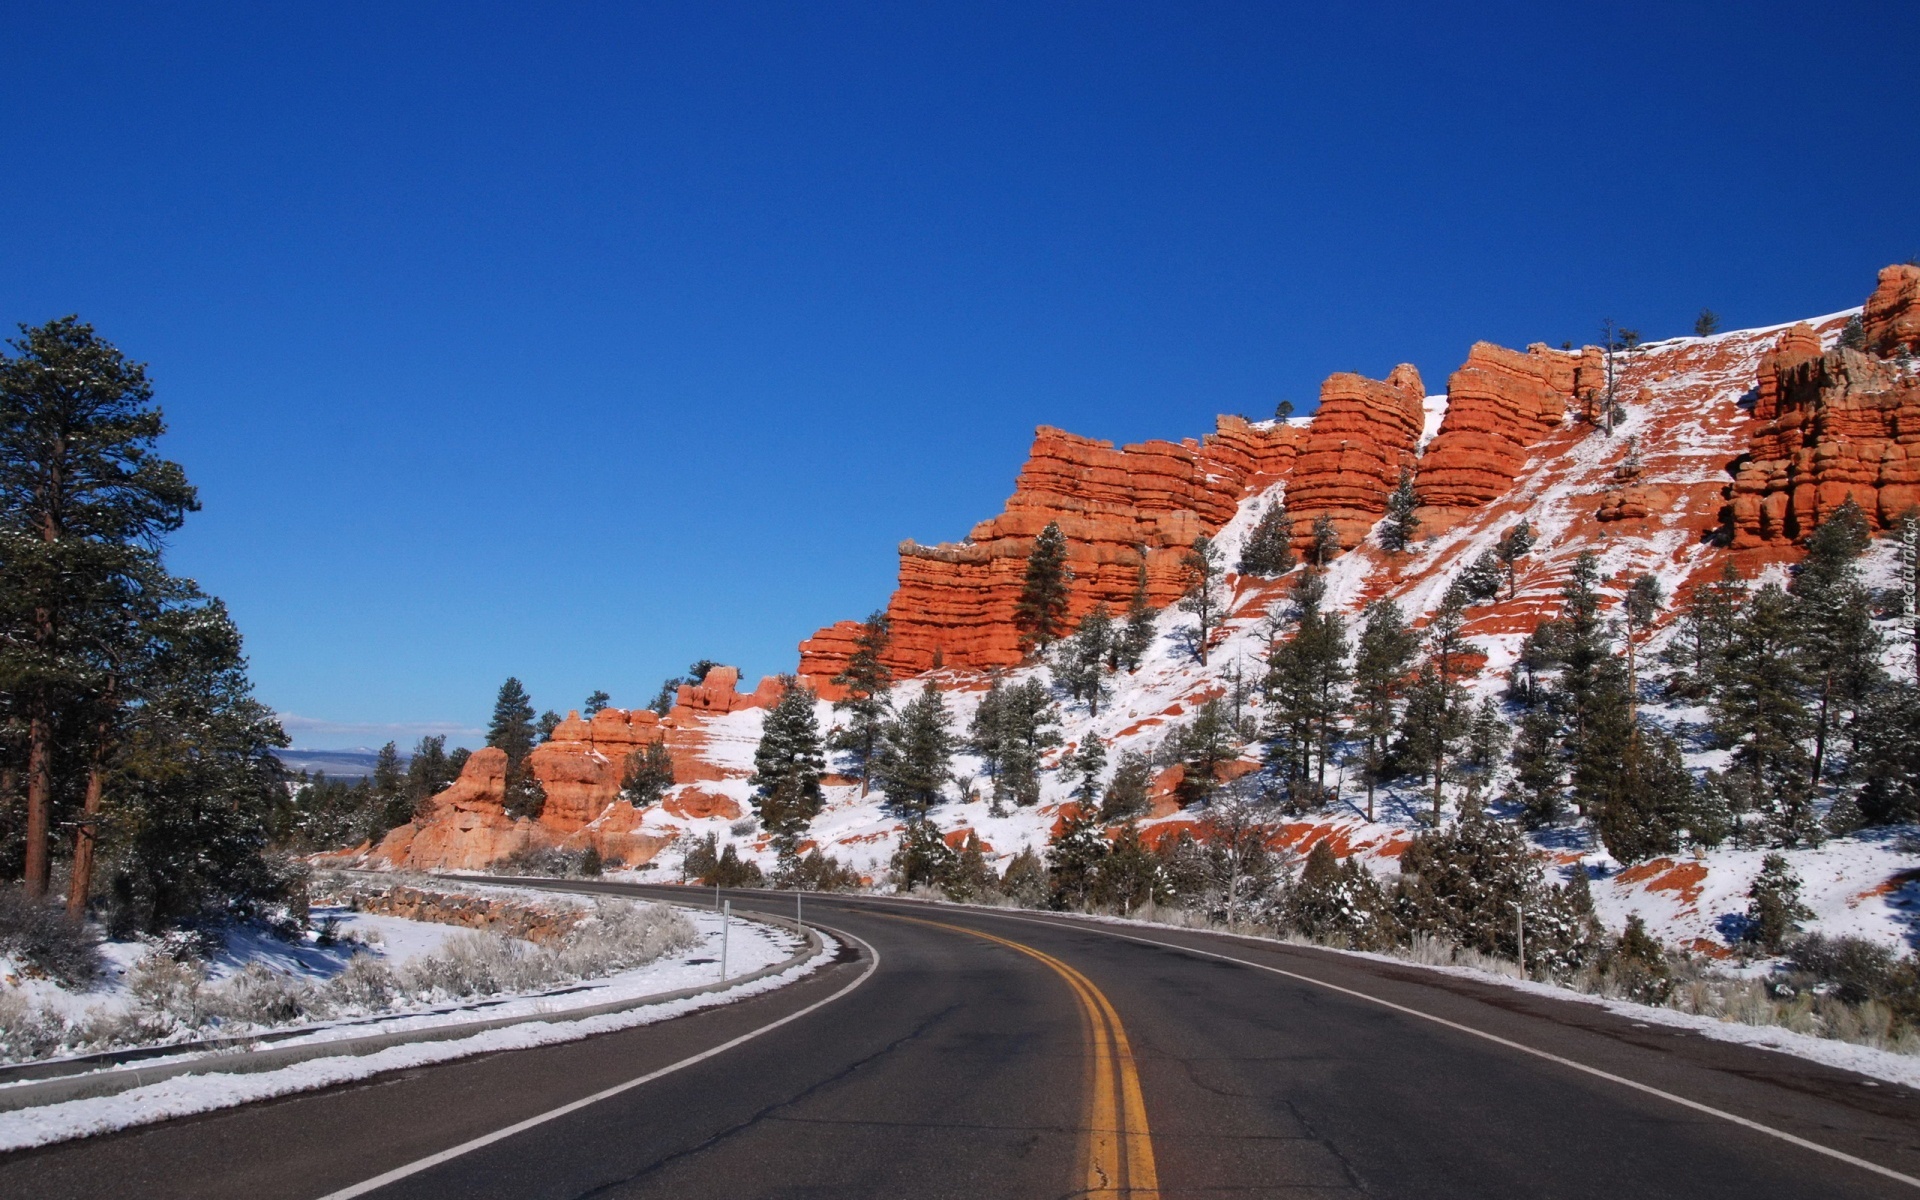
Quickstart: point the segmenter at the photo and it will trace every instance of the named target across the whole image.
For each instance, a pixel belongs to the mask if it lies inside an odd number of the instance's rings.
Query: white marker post
[[[796,932],[801,933],[803,929],[802,910],[802,899],[803,893],[796,889],[796,914],[795,918],[796,926]]]
[[[720,957],[720,972],[721,982],[725,981],[728,975],[728,943],[730,923],[730,901],[725,901],[722,913],[723,917],[722,930],[722,943]]]

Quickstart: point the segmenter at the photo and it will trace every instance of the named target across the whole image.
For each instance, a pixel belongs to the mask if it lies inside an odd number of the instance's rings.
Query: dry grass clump
[[[0,993],[0,1059],[14,1061],[206,1036],[231,1035],[313,1021],[374,1014],[412,1006],[495,995],[537,991],[628,970],[694,944],[698,935],[688,918],[669,907],[600,899],[589,915],[557,942],[543,947],[479,932],[464,932],[449,939],[438,952],[391,965],[371,954],[356,954],[339,974],[321,983],[279,973],[257,963],[221,982],[208,981],[204,961],[155,948],[129,970],[130,1007],[117,1010],[95,1009],[76,1022],[13,993]]]

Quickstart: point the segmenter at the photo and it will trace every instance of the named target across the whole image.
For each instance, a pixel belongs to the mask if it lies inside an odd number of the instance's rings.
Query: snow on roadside
[[[788,970],[729,989],[621,1012],[569,1021],[561,1011],[553,1019],[482,1031],[464,1039],[404,1044],[364,1056],[342,1056],[314,1059],[279,1070],[249,1074],[210,1073],[182,1076],[112,1095],[0,1113],[0,1152],[20,1150],[366,1079],[384,1072],[432,1065],[477,1055],[556,1044],[647,1025],[768,992],[805,977],[833,960],[839,945],[822,934],[823,951]],[[733,948],[745,954],[769,954],[778,946],[775,937],[764,938],[766,950],[752,951],[753,937],[741,938],[742,921],[733,925]],[[703,927],[703,948],[717,934],[719,922],[716,916]],[[602,993],[580,1004],[599,1003],[615,997]],[[788,955],[779,952],[759,965],[769,965]],[[654,986],[648,992],[674,989]]]

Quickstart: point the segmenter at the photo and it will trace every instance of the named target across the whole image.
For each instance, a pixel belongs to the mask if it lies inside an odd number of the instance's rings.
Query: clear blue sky
[[[0,322],[35,322],[75,310],[151,368],[182,460],[206,505],[174,542],[173,563],[229,602],[247,636],[257,686],[305,746],[345,746],[481,725],[502,678],[519,674],[541,706],[566,710],[598,686],[633,706],[696,656],[738,663],[751,675],[792,668],[797,638],[884,601],[899,539],[952,540],[998,509],[1039,422],[1118,440],[1200,435],[1219,411],[1266,415],[1281,396],[1308,405],[1326,373],[1416,363],[1436,391],[1472,341],[1588,340],[1609,314],[1650,337],[1686,332],[1703,304],[1742,326],[1858,304],[1879,266],[1920,253],[1920,164],[1907,137],[1920,110],[1920,6],[1868,5],[1152,5],[1080,4],[288,5],[180,6],[7,3],[0,11]]]

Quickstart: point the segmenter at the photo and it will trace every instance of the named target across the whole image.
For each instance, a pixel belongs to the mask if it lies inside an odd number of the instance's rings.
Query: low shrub
[[[66,987],[83,987],[92,982],[103,968],[97,939],[82,922],[69,917],[60,907],[28,897],[22,887],[0,889],[0,953],[5,953],[22,966],[42,973]]]

